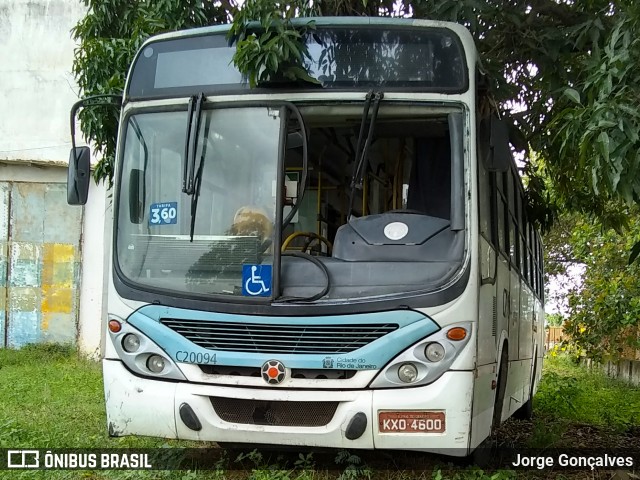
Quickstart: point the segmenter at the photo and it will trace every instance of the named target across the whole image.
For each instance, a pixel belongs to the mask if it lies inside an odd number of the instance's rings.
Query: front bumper
[[[365,390],[287,390],[279,388],[251,388],[162,381],[139,377],[129,372],[119,360],[103,360],[105,394],[109,432],[112,436],[139,435],[220,442],[293,445],[338,448],[418,450],[459,456],[468,454],[472,407],[473,373],[466,371],[449,371],[432,384],[413,388]],[[314,427],[280,426],[226,422],[217,415],[210,397],[269,401],[308,402],[337,402],[335,413],[326,425]],[[438,410],[445,411],[446,427],[444,433],[379,433],[378,411]],[[360,412],[366,415],[367,420],[363,435],[350,441],[346,434],[353,417]],[[181,419],[179,408],[186,403],[191,407],[202,427],[199,431],[192,430]]]

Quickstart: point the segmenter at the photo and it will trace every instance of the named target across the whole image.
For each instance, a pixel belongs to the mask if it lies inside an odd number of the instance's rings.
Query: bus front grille
[[[293,427],[319,427],[327,425],[333,417],[339,402],[295,401],[271,401],[253,400],[219,397],[210,397],[215,413],[224,421],[232,423],[245,424]]]
[[[331,380],[346,380],[352,378],[356,375],[357,370],[321,369],[307,369],[291,368],[291,378],[296,379]],[[244,367],[200,364],[199,367],[202,372],[208,375],[227,376],[252,377],[261,378],[261,371],[259,367]]]
[[[314,325],[260,324],[244,323],[222,322],[163,318],[161,323],[201,347],[213,350],[260,353],[338,354],[352,352],[398,329],[398,324]]]

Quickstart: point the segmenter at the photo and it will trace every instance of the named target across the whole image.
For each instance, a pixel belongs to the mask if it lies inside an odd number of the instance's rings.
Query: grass
[[[35,448],[154,449],[166,447],[202,447],[197,443],[141,437],[109,438],[107,434],[100,364],[79,358],[74,350],[68,347],[52,345],[27,346],[21,350],[0,349],[0,448]],[[510,478],[526,478],[526,473],[501,471],[489,474],[477,468],[451,470],[447,468],[430,470],[405,471],[391,466],[389,471],[378,471],[367,466],[365,459],[379,454],[339,452],[335,455],[335,467],[330,471],[316,467],[314,455],[300,453],[286,459],[267,452],[254,451],[240,455],[229,453],[229,458],[221,457],[218,471],[63,471],[0,471],[0,478],[109,479],[165,479],[174,480],[236,478],[259,480],[320,480],[337,477],[343,480],[370,479],[403,480],[413,478],[440,480],[498,480]],[[559,440],[571,424],[578,423],[610,428],[622,432],[640,426],[640,389],[626,386],[578,366],[563,357],[546,361],[544,378],[534,403],[537,419],[532,425],[529,446],[547,446]]]
[[[545,359],[543,380],[534,401],[535,412],[540,421],[550,418],[554,422],[583,424],[608,429],[620,433],[624,433],[640,426],[640,389],[636,386],[629,385],[608,377],[596,370],[592,371],[578,364],[569,357],[558,356]]]

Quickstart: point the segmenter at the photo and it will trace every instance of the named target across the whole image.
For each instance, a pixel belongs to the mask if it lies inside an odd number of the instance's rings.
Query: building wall
[[[68,327],[47,338],[62,340],[69,334],[84,353],[95,354],[99,353],[104,314],[102,297],[104,246],[104,216],[107,195],[104,187],[92,183],[89,202],[84,208],[67,206],[64,201],[64,186],[66,182],[66,166],[70,149],[69,112],[73,103],[78,100],[78,90],[71,71],[75,44],[69,31],[85,14],[86,8],[81,0],[1,0],[0,5],[0,110],[0,182],[5,193],[1,206],[10,231],[12,225],[19,227],[23,215],[16,211],[11,215],[11,192],[15,191],[16,200],[23,198],[35,222],[29,229],[41,229],[41,239],[36,231],[31,232],[36,240],[42,240],[30,259],[39,275],[38,291],[12,305],[11,295],[6,295],[5,313],[27,311],[38,319],[34,322],[41,334],[29,336],[27,322],[17,330],[16,346],[31,338],[37,341],[48,340],[42,333],[52,325],[46,317],[60,312],[56,308],[73,317],[75,332],[68,334]],[[74,276],[79,291],[71,296],[66,292],[67,274]],[[5,258],[8,263],[14,239],[9,234]],[[77,236],[78,247],[44,247],[49,243],[57,245],[74,245],[73,235]],[[7,285],[20,280],[13,277],[9,266]],[[53,229],[57,231],[51,242],[44,238]],[[11,325],[7,316],[3,327]],[[68,238],[56,238],[64,233]],[[8,327],[4,337],[10,337]],[[76,263],[71,269],[68,262]]]
[[[69,153],[69,108],[78,97],[78,91],[71,70],[75,45],[71,37],[70,30],[85,13],[85,8],[81,0],[1,0],[0,5],[0,92],[0,159],[66,161]]]

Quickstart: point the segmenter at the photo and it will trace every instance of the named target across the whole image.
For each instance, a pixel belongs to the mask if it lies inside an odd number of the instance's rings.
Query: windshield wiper
[[[362,118],[361,125],[356,150],[356,155],[350,188],[349,207],[347,215],[347,222],[351,216],[356,189],[362,189],[364,178],[368,165],[368,151],[372,141],[378,112],[380,103],[384,96],[384,92],[373,92],[372,90],[367,93]],[[370,106],[373,98],[373,108],[367,136],[363,148],[362,145],[365,127],[369,114]]]
[[[202,146],[199,166],[196,174],[195,175],[194,192],[192,196],[191,203],[190,241],[193,242],[193,239],[197,208],[199,195],[200,193],[202,176],[204,164],[204,160],[206,156],[207,147],[207,143],[205,140]],[[208,139],[209,130],[211,121],[210,117],[205,121],[204,134],[204,140]]]
[[[191,210],[190,241],[193,242],[198,195],[200,190],[200,180],[202,173],[204,158],[204,145],[197,174],[196,173],[196,159],[198,134],[199,132],[204,94],[202,92],[197,96],[192,96],[189,101],[187,116],[187,125],[185,141],[185,149],[183,169],[182,192],[192,196],[191,201]]]
[[[189,101],[187,116],[187,125],[185,143],[185,151],[183,169],[183,173],[182,192],[192,196],[195,191],[194,179],[195,175],[195,164],[197,141],[201,114],[202,104],[204,97],[203,92],[196,96],[192,96]]]

